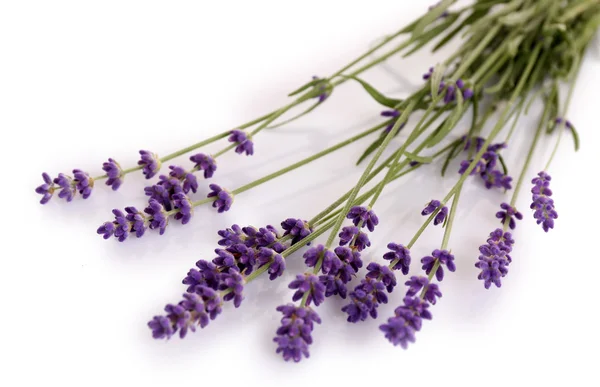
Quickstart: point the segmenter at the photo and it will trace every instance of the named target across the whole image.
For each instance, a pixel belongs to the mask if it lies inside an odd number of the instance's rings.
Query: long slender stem
[[[322,157],[338,150],[357,141],[382,128],[386,126],[388,122],[384,122],[373,127],[359,134],[339,143],[313,155],[288,166],[255,181],[240,187],[231,192],[235,195],[244,192],[255,187],[278,177],[291,171],[307,164]]]

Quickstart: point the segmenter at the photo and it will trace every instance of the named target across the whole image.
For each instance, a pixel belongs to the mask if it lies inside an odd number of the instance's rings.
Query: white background
[[[101,385],[410,385],[502,385],[551,382],[594,385],[598,355],[598,277],[600,263],[597,245],[598,197],[597,171],[600,140],[597,117],[600,59],[598,39],[587,55],[569,116],[581,132],[582,149],[575,154],[568,134],[550,171],[559,217],[555,230],[546,235],[532,220],[527,185],[517,204],[526,216],[517,229],[513,263],[501,289],[485,290],[476,276],[477,247],[498,224],[494,214],[505,197],[500,191],[487,191],[476,181],[468,182],[450,244],[457,259],[458,272],[447,275],[442,285],[443,299],[431,309],[435,319],[427,322],[407,352],[388,343],[377,327],[402,300],[401,290],[392,296],[389,304],[380,308],[380,320],[353,325],[346,323],[339,300],[329,300],[318,309],[324,323],[316,328],[310,358],[298,364],[282,362],[271,339],[280,321],[275,307],[292,299],[287,282],[304,268],[298,254],[290,259],[285,277],[273,283],[263,278],[247,287],[246,299],[237,311],[230,306],[208,328],[181,340],[175,337],[168,342],[152,340],[146,322],[167,303],[177,301],[184,289],[181,279],[198,258],[212,259],[217,230],[233,224],[277,224],[286,217],[310,218],[353,185],[363,169],[352,166],[367,140],[238,197],[231,212],[219,216],[211,207],[199,208],[188,226],[171,223],[165,236],[153,234],[121,244],[95,234],[96,226],[111,218],[111,208],[144,204],[142,174],[131,174],[116,194],[100,183],[89,200],[59,201],[41,207],[34,191],[44,170],[54,175],[77,167],[98,175],[102,162],[111,156],[127,167],[135,163],[139,148],[166,154],[286,104],[286,94],[315,75],[329,75],[387,34],[427,9],[422,1],[179,1],[118,1],[2,1],[0,8],[0,106],[2,189],[1,255],[0,384],[7,386],[36,385],[90,386]],[[354,84],[343,85],[326,104],[309,117],[277,131],[267,131],[256,137],[256,156],[249,158],[231,153],[221,158],[214,182],[233,189],[335,143],[376,122],[380,108]],[[365,261],[380,260],[388,241],[407,243],[423,220],[419,213],[425,201],[442,196],[454,185],[456,164],[447,178],[439,179],[438,164],[390,186],[376,208],[382,222],[372,237],[374,247],[365,254]],[[390,95],[405,96],[419,85],[421,74],[449,50],[433,57],[425,52],[404,61],[394,58],[382,69],[368,73],[365,78]],[[506,157],[515,178],[535,127],[539,106],[520,126]],[[440,245],[442,229],[429,229],[413,250],[413,273],[418,273],[418,259]],[[529,175],[537,174],[546,161],[554,139],[544,138]],[[207,194],[205,181],[196,197]]]

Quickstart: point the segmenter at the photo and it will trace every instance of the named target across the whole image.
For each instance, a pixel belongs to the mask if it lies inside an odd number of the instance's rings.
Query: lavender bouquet
[[[483,237],[478,258],[473,260],[484,288],[499,287],[511,267],[515,225],[529,215],[546,233],[552,229],[558,216],[552,196],[550,168],[558,146],[566,135],[571,135],[577,150],[579,137],[567,114],[584,53],[600,24],[600,1],[594,0],[479,0],[458,9],[452,0],[445,0],[433,6],[420,18],[385,38],[380,43],[328,77],[316,77],[288,95],[293,101],[256,119],[164,156],[141,149],[138,164],[124,168],[112,157],[102,164],[103,175],[93,176],[76,168],[71,174],[43,175],[44,182],[36,190],[44,205],[56,195],[68,202],[79,196],[87,200],[100,180],[117,191],[128,174],[141,171],[147,180],[158,179],[143,189],[149,201],[142,209],[132,206],[111,211],[114,216],[96,230],[104,238],[123,242],[132,237],[140,238],[152,229],[163,235],[171,221],[191,222],[199,206],[210,205],[220,213],[234,209],[234,197],[363,139],[373,137],[356,164],[364,169],[357,183],[330,205],[310,217],[287,218],[278,226],[234,226],[218,231],[219,241],[214,260],[199,260],[181,281],[186,287],[181,299],[167,306],[147,323],[154,339],[168,339],[177,334],[182,337],[217,318],[228,300],[237,308],[244,299],[244,287],[263,276],[274,282],[285,272],[287,259],[300,252],[307,268],[288,285],[293,291],[291,302],[277,308],[283,317],[275,333],[276,350],[284,359],[298,361],[308,356],[314,328],[322,322],[315,308],[333,296],[346,300],[341,310],[351,324],[378,318],[378,308],[397,287],[406,294],[401,305],[379,325],[385,339],[404,348],[413,342],[424,321],[432,319],[431,307],[442,297],[441,284],[447,272],[453,273],[457,267],[449,243],[464,184],[470,177],[489,190],[496,189],[510,193],[510,199],[498,205],[499,227]],[[358,83],[383,109],[380,123],[313,155],[249,183],[230,190],[213,183],[206,198],[195,198],[202,178],[211,179],[218,173],[217,159],[230,151],[252,157],[259,134],[295,121],[321,107],[343,83]],[[435,165],[441,166],[441,174],[457,181],[444,197],[431,199],[421,210],[424,222],[409,241],[390,241],[382,262],[363,262],[362,252],[371,246],[369,235],[380,224],[375,207],[388,184],[416,171]],[[361,78],[361,74],[397,55],[408,56],[427,46],[437,50],[460,38],[459,49],[424,73],[422,86],[403,100],[387,97]],[[522,115],[528,114],[532,102],[542,100],[543,108],[524,162],[513,181],[503,160]],[[422,275],[406,277],[412,264],[411,249],[430,225],[445,229],[439,246],[432,246],[431,254],[420,259]],[[543,134],[554,139],[553,153],[535,176],[526,175]],[[526,184],[532,198],[529,210],[518,210],[514,205]],[[169,165],[167,173],[159,175],[164,164],[182,155],[189,155],[190,165]],[[201,147],[221,141],[226,142],[220,151],[210,154],[197,152]],[[399,146],[393,140],[401,131],[405,134]],[[291,110],[299,108],[301,113],[289,117]],[[483,130],[490,121],[494,125],[490,131]],[[569,90],[563,99],[560,92],[565,87]],[[451,170],[458,157],[460,166]],[[394,147],[386,158],[384,152]]]

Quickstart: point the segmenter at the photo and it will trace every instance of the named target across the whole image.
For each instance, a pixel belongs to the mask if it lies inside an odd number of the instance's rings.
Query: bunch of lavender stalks
[[[187,287],[180,301],[168,305],[148,323],[154,338],[185,337],[188,331],[203,328],[220,314],[225,301],[232,301],[236,308],[243,302],[245,286],[265,274],[273,281],[283,275],[288,257],[302,249],[306,269],[288,285],[294,291],[292,302],[276,308],[283,316],[275,335],[276,350],[284,359],[298,361],[308,356],[315,324],[322,323],[315,309],[331,296],[348,300],[342,310],[351,324],[378,317],[378,305],[388,303],[388,295],[396,289],[400,275],[407,276],[412,259],[410,251],[426,228],[440,225],[444,230],[440,246],[433,246],[431,255],[420,258],[423,274],[405,279],[404,300],[379,328],[391,343],[406,348],[421,328],[423,320],[433,318],[430,309],[442,296],[440,285],[446,272],[454,272],[456,267],[449,243],[463,185],[471,175],[487,189],[499,189],[511,194],[495,215],[500,223],[479,248],[480,256],[473,260],[485,288],[500,287],[512,261],[513,231],[526,214],[514,206],[526,180],[530,180],[531,215],[546,233],[553,228],[558,215],[552,197],[550,167],[560,143],[568,131],[578,149],[579,139],[574,125],[566,117],[583,56],[600,23],[600,0],[478,0],[459,9],[453,0],[445,0],[429,8],[427,12],[327,78],[316,77],[290,94],[293,101],[256,119],[162,157],[151,151],[141,149],[138,164],[125,169],[110,157],[102,166],[104,174],[94,177],[79,169],[52,178],[44,172],[44,183],[36,189],[45,205],[55,194],[69,202],[78,195],[87,200],[99,180],[117,191],[127,174],[141,170],[148,180],[157,175],[165,162],[189,153],[192,165],[173,165],[151,185],[144,188],[149,201],[142,211],[134,207],[113,210],[114,220],[107,221],[96,231],[106,239],[115,238],[122,242],[131,236],[142,237],[148,229],[157,229],[161,235],[173,219],[188,223],[197,207],[210,203],[219,213],[231,210],[234,197],[369,136],[375,137],[356,164],[367,164],[356,184],[329,206],[308,219],[284,219],[280,227],[234,226],[218,231],[219,239],[214,260],[199,260],[182,281]],[[253,156],[255,140],[264,129],[277,128],[298,119],[324,104],[339,87],[348,82],[357,82],[383,109],[381,122],[344,141],[257,180],[229,190],[212,183],[207,198],[193,198],[199,189],[198,174],[209,180],[217,171],[217,158],[232,150],[241,155]],[[410,241],[390,241],[384,263],[363,263],[361,252],[371,246],[368,233],[379,226],[375,206],[388,184],[439,160],[442,176],[448,173],[455,158],[461,157],[455,184],[443,198],[433,198],[420,212],[426,219]],[[454,40],[460,40],[459,48],[444,61],[424,71],[422,87],[403,100],[388,98],[358,76],[396,55],[408,56],[426,46],[438,50]],[[537,99],[544,106],[526,157],[515,181],[508,172],[503,159],[521,117]],[[537,166],[538,174],[526,176],[543,134],[555,138],[552,152],[545,165]],[[381,156],[401,129],[407,136],[388,158]],[[215,154],[196,153],[199,148],[221,140],[229,142]],[[286,119],[286,112],[303,105],[301,113]],[[471,120],[467,132],[460,132],[462,118]],[[495,123],[489,132],[483,133],[488,120]],[[315,241],[324,233],[327,237],[321,245]],[[364,188],[371,181],[376,182],[371,189]],[[559,90],[569,89],[564,99]]]

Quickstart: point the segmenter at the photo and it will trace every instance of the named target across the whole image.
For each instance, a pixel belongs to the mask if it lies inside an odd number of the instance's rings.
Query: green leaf
[[[452,160],[460,154],[461,150],[461,146],[464,142],[461,140],[457,140],[454,145],[450,150],[446,159],[442,167],[441,173],[442,177],[445,176],[446,171],[451,161]]]
[[[359,158],[357,162],[356,161],[356,165],[358,165],[364,160],[380,146],[383,142],[386,136],[382,135],[371,144],[364,152]]]
[[[382,105],[393,109],[397,107],[403,100],[394,99],[386,97],[372,86],[366,82],[354,76],[350,76],[340,75],[346,78],[353,79],[360,83],[363,87],[369,94],[375,100]]]
[[[420,156],[407,151],[404,152],[405,155],[409,160],[418,162],[422,164],[427,164],[432,162],[433,161],[433,157],[425,156]]]
[[[435,66],[435,67],[430,79],[432,100],[433,99],[437,98],[437,97],[439,93],[439,87],[440,85],[445,72],[446,72],[446,66],[440,63]]]
[[[580,147],[580,138],[577,131],[573,125],[569,125],[571,126],[567,129],[571,130],[573,137],[574,144],[575,148],[575,151],[578,151]]]
[[[289,94],[287,95],[290,97],[298,94],[306,90],[311,87],[316,85],[319,82],[323,80],[317,78],[317,79],[313,79],[313,80],[305,84]]]
[[[485,10],[476,10],[470,15],[460,24],[453,30],[444,37],[441,41],[436,44],[432,50],[432,52],[436,52],[443,47],[455,37],[462,29],[478,20],[478,19],[487,14],[489,7]]]
[[[456,0],[443,0],[443,1],[430,10],[423,16],[419,22],[414,28],[412,32],[412,39],[417,40],[427,26],[428,26],[444,14],[447,10]]]
[[[507,51],[510,56],[514,58],[517,54],[520,46],[524,39],[524,35],[519,35],[510,40],[507,45]]]
[[[508,175],[508,169],[506,165],[505,161],[501,154],[498,153],[497,155],[503,169],[503,171],[504,175]]]
[[[454,110],[449,116],[442,127],[439,131],[430,141],[427,146],[430,148],[436,145],[443,140],[454,127],[464,114],[466,110],[463,105],[463,98],[461,93],[457,91],[456,95],[457,99],[457,105]]]
[[[444,21],[433,28],[432,28],[423,34],[417,39],[414,40],[415,44],[411,50],[403,55],[403,57],[407,57],[416,52],[440,34],[447,29],[458,19],[459,15],[457,14],[451,14],[446,17]]]
[[[516,26],[520,24],[524,24],[528,22],[531,18],[537,11],[537,5],[521,11],[510,13],[503,17],[499,18],[499,22],[507,26]]]

